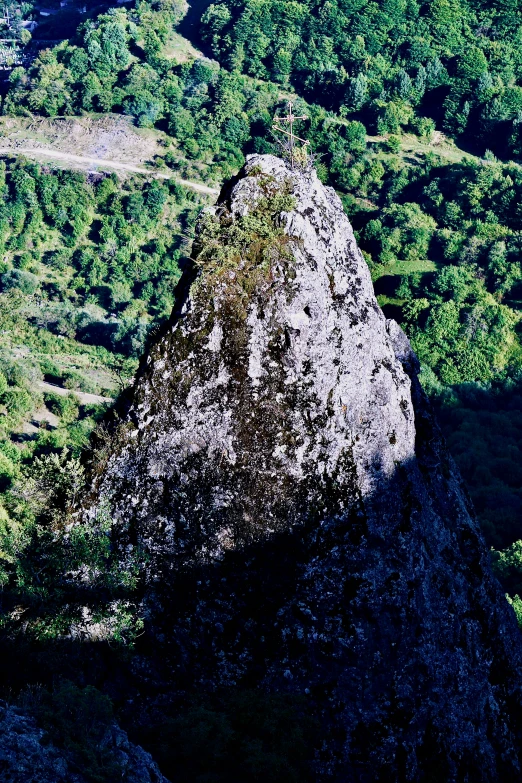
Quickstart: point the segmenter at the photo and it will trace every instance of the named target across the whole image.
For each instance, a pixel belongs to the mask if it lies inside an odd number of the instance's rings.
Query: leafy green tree
[[[0,278],[2,289],[4,291],[8,291],[12,289],[18,289],[24,294],[30,295],[35,293],[39,286],[39,282],[38,277],[31,273],[23,270],[15,269],[11,269],[3,274]]]
[[[131,59],[129,45],[134,29],[130,24],[125,9],[112,9],[106,14],[100,15],[94,23],[90,21],[84,24],[83,38],[90,66],[101,80],[111,80],[115,73],[128,67]]]
[[[346,94],[346,105],[350,110],[359,111],[367,100],[368,94],[368,79],[361,73],[355,78],[350,79]]]

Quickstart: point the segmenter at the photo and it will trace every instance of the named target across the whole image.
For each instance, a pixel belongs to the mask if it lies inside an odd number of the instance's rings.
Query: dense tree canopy
[[[229,0],[210,5],[202,17],[204,39],[217,59],[226,67],[287,86],[291,84],[305,95],[345,114],[357,113],[370,128],[380,133],[395,132],[412,122],[414,115],[435,119],[445,131],[463,138],[480,150],[489,148],[498,153],[519,153],[522,109],[522,58],[520,54],[520,2],[493,2],[485,3],[468,0],[388,0],[378,3],[371,0],[329,0],[325,3],[309,0],[303,3],[279,0]]]

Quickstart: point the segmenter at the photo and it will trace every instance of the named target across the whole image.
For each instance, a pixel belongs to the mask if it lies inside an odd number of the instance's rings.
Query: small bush
[[[0,451],[0,491],[4,491],[9,488],[13,480],[18,474],[18,467],[14,461],[10,459],[7,455]]]
[[[16,289],[20,290],[23,294],[30,295],[35,293],[39,286],[39,280],[34,274],[20,269],[11,269],[0,276],[1,287],[3,291],[6,291]]]
[[[428,142],[430,142],[436,128],[435,123],[431,118],[421,117],[416,117],[412,120],[411,125],[415,133],[422,139]]]
[[[13,262],[14,266],[18,269],[23,270],[28,270],[33,263],[33,258],[29,252],[26,252],[14,257]]]
[[[81,413],[82,417],[89,418],[96,420],[100,419],[104,414],[106,410],[106,404],[89,403],[81,406]]]
[[[79,414],[79,399],[73,394],[62,395],[54,393],[46,393],[44,396],[45,404],[50,411],[61,418],[64,423],[70,423],[77,419]]]
[[[512,606],[519,626],[522,631],[522,600],[518,594],[512,598],[506,593],[507,602]]]
[[[3,402],[5,405],[9,414],[16,416],[23,416],[31,410],[33,406],[33,401],[30,393],[26,389],[20,388],[9,388],[2,396]]]
[[[392,134],[386,141],[386,147],[389,152],[393,154],[397,154],[400,150],[401,146],[400,138]]]
[[[39,365],[42,372],[44,376],[44,380],[50,383],[56,384],[60,384],[62,379],[62,373],[59,367],[52,360],[46,357],[39,361]]]
[[[3,505],[0,505],[0,587],[4,587],[9,582],[12,571],[12,564],[15,564],[20,554],[26,547],[30,538],[30,526],[22,524],[19,519],[12,518]]]
[[[74,370],[67,370],[63,375],[65,388],[72,390],[77,390],[88,393],[98,393],[98,386],[81,372]]]

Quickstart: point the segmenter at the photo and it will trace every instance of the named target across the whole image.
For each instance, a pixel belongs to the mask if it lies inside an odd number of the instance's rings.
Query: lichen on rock
[[[151,522],[151,542],[160,517],[170,532],[166,546],[172,555],[219,557],[224,548],[300,523],[314,514],[334,513],[353,496],[370,493],[377,482],[414,454],[414,420],[409,394],[410,380],[395,356],[382,313],[376,304],[368,270],[355,242],[352,229],[333,190],[323,187],[313,171],[307,174],[290,172],[281,160],[260,155],[246,163],[245,174],[202,219],[195,247],[195,278],[180,316],[174,320],[168,333],[154,346],[139,379],[129,418],[135,426],[129,445],[113,456],[98,491],[112,500],[115,517],[145,535]],[[352,459],[355,474],[340,467]],[[186,533],[183,519],[192,518]],[[335,493],[330,477],[337,475]]]

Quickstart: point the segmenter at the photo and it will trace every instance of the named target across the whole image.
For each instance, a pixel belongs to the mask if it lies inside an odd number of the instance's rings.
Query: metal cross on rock
[[[288,152],[290,159],[291,167],[293,170],[296,158],[302,158],[305,151],[310,142],[295,135],[293,131],[294,122],[308,119],[307,115],[297,116],[293,114],[293,103],[288,100],[288,115],[282,117],[276,116],[273,120],[272,129],[283,134],[289,138],[284,147]],[[295,142],[301,142],[304,147],[296,149]],[[286,130],[282,123],[287,123],[289,130]]]

